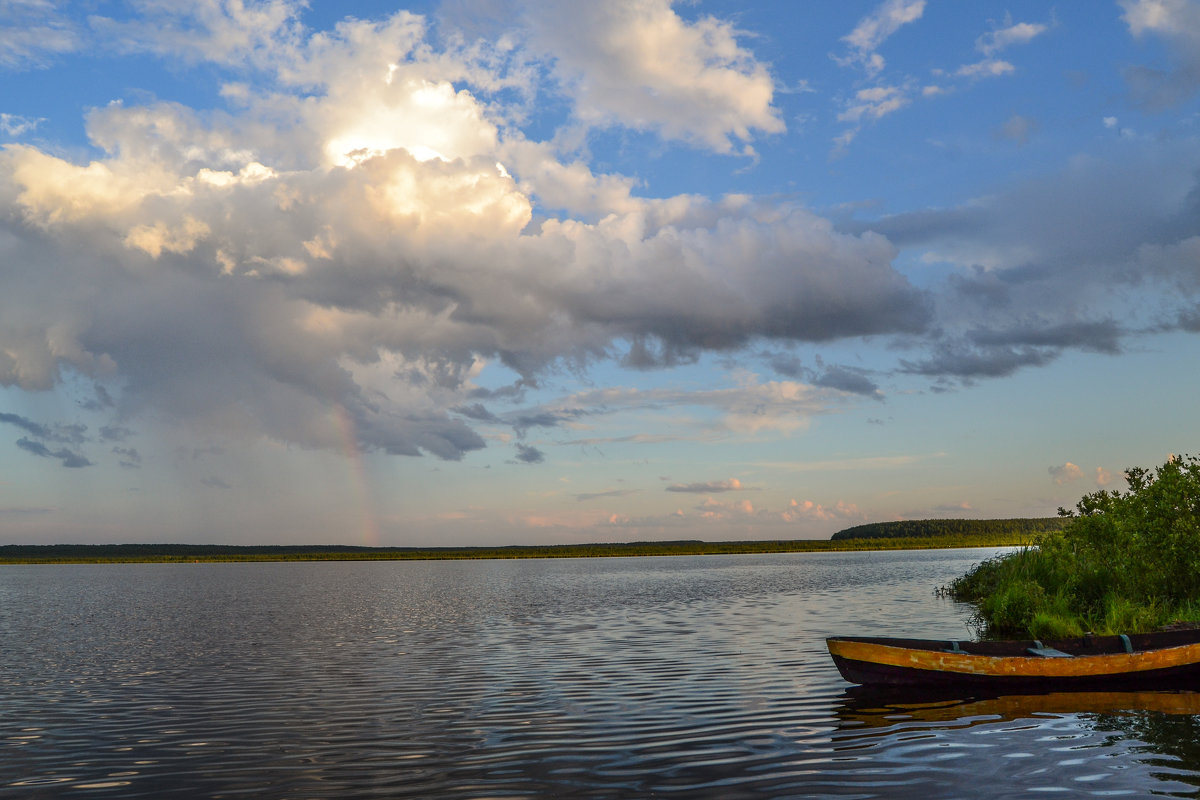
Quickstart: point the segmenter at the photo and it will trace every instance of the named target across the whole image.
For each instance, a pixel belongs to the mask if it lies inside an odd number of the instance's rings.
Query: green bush
[[[1058,511],[1068,522],[1061,531],[1046,534],[1032,547],[982,563],[947,587],[952,598],[976,604],[979,625],[986,636],[1028,635],[1037,638],[1060,638],[1091,630],[1100,633],[1145,632],[1175,620],[1200,618],[1200,458],[1174,457],[1152,471],[1134,467],[1126,472],[1127,492],[1101,491],[1083,497],[1072,511]]]

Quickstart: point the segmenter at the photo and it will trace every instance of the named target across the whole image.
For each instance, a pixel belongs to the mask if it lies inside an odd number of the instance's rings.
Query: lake
[[[970,639],[968,608],[936,596],[934,590],[996,550],[925,551],[559,560],[0,566],[0,797],[197,798],[855,797],[892,798],[1197,795],[1200,784],[1200,704],[1191,693],[1092,694],[923,701],[865,694],[842,681],[824,647],[824,636],[847,633]]]

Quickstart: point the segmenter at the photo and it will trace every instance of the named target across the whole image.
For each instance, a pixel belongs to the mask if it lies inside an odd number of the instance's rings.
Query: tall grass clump
[[[1072,511],[1058,510],[1068,521],[1063,530],[1043,535],[1034,546],[981,563],[947,587],[953,598],[975,604],[980,631],[987,637],[1026,636],[1045,639],[1070,637],[1089,630],[1099,633],[1143,633],[1177,620],[1200,621],[1200,459],[1194,456],[1174,457],[1153,470],[1132,467],[1125,473],[1128,489],[1124,492],[1102,490],[1083,497]]]

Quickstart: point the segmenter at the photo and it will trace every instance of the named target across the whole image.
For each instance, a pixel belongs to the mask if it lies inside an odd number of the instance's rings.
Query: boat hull
[[[1049,649],[1063,657],[1034,656],[1029,649],[1042,643],[1028,642],[988,643],[967,643],[964,649],[956,643],[898,639],[834,637],[826,640],[835,664],[848,682],[866,685],[936,687],[949,685],[1008,690],[1073,690],[1108,687],[1137,688],[1200,687],[1200,633],[1189,632],[1156,641],[1153,634],[1134,637],[1103,637],[1051,643]]]

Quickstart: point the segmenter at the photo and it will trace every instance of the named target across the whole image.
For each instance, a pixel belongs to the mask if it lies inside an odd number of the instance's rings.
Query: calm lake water
[[[875,797],[1148,796],[1196,796],[1200,780],[1200,701],[1188,693],[1097,694],[936,701],[863,696],[842,681],[824,648],[824,636],[845,633],[969,638],[968,609],[935,596],[933,590],[995,551],[959,551],[520,561],[137,565],[0,567],[0,797],[198,798]]]

